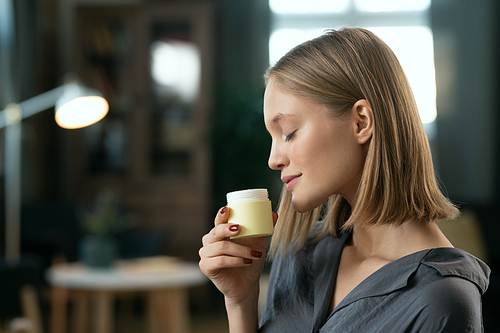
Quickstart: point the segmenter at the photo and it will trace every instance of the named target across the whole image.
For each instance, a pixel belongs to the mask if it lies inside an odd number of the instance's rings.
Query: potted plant
[[[115,235],[123,231],[132,227],[131,220],[128,215],[124,214],[120,209],[116,195],[111,190],[106,190],[99,194],[92,209],[85,214],[82,221],[82,228],[85,235],[80,242],[79,247],[80,258],[88,267],[103,268],[108,268],[118,256],[118,244]]]

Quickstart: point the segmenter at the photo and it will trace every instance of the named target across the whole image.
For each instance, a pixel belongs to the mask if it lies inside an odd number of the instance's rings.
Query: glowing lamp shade
[[[74,129],[88,126],[93,124],[104,118],[108,111],[108,104],[106,100],[99,96],[90,96],[86,97],[79,97],[62,105],[56,110],[55,119],[58,125],[64,128],[70,129]]]
[[[105,117],[108,111],[109,107],[107,102],[98,91],[76,84],[68,84],[65,88],[63,93],[56,103],[55,108],[55,119],[58,125],[67,129],[73,129],[85,127],[93,124],[99,121]]]
[[[109,107],[108,103],[98,91],[91,89],[80,84],[77,76],[70,72],[64,84],[19,103],[12,103],[0,112],[0,128],[6,127],[5,134],[5,156],[4,160],[5,200],[6,217],[5,222],[5,256],[20,261],[21,245],[20,211],[21,205],[21,132],[21,120],[51,108],[55,105],[55,120],[59,126],[69,129],[75,129],[91,125],[99,121],[107,115]]]

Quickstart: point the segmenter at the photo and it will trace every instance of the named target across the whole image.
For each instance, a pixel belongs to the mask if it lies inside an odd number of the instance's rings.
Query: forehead
[[[282,119],[290,117],[298,112],[300,108],[300,102],[298,97],[287,92],[273,79],[271,78],[267,84],[264,96],[264,119],[267,126],[271,126]]]
[[[328,113],[325,106],[322,104],[311,101],[295,94],[291,93],[280,84],[274,80],[270,78],[264,96],[264,118],[266,127],[270,128],[280,123],[281,120],[294,119],[304,119],[313,117],[326,117]]]

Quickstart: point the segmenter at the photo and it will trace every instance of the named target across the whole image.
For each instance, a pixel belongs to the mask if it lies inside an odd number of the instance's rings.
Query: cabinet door
[[[73,133],[68,133],[72,142],[68,160],[73,171],[69,180],[69,193],[76,199],[90,199],[104,188],[114,189],[131,209],[139,215],[140,224],[146,228],[163,228],[176,236],[173,246],[177,249],[199,243],[199,238],[205,231],[211,178],[209,132],[213,64],[212,49],[212,14],[210,6],[204,2],[186,3],[169,2],[126,6],[82,6],[77,9],[77,21],[75,41],[75,70],[86,84],[100,90],[109,101],[110,109],[108,116],[99,123]]]

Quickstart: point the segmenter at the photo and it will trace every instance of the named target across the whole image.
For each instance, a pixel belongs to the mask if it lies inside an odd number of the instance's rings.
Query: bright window
[[[431,0],[343,0],[339,1],[323,0],[270,0],[269,4],[273,15],[273,29],[270,37],[269,52],[269,60],[272,65],[283,55],[294,46],[304,41],[318,36],[327,29],[338,29],[345,26],[359,26],[372,30],[390,46],[398,58],[411,84],[418,106],[422,121],[425,125],[429,135],[433,134],[433,123],[436,118],[436,93],[432,31],[429,27],[427,15]]]
[[[283,14],[288,14],[292,13],[299,14],[319,13],[323,13],[327,12],[329,13],[342,12],[347,10],[350,0],[338,0],[334,1],[330,0],[310,0],[306,1],[302,0],[270,0],[269,2],[271,9],[274,13]]]
[[[361,11],[370,12],[390,12],[413,11],[423,11],[427,10],[430,6],[431,0],[355,0],[354,2],[356,7]]]

